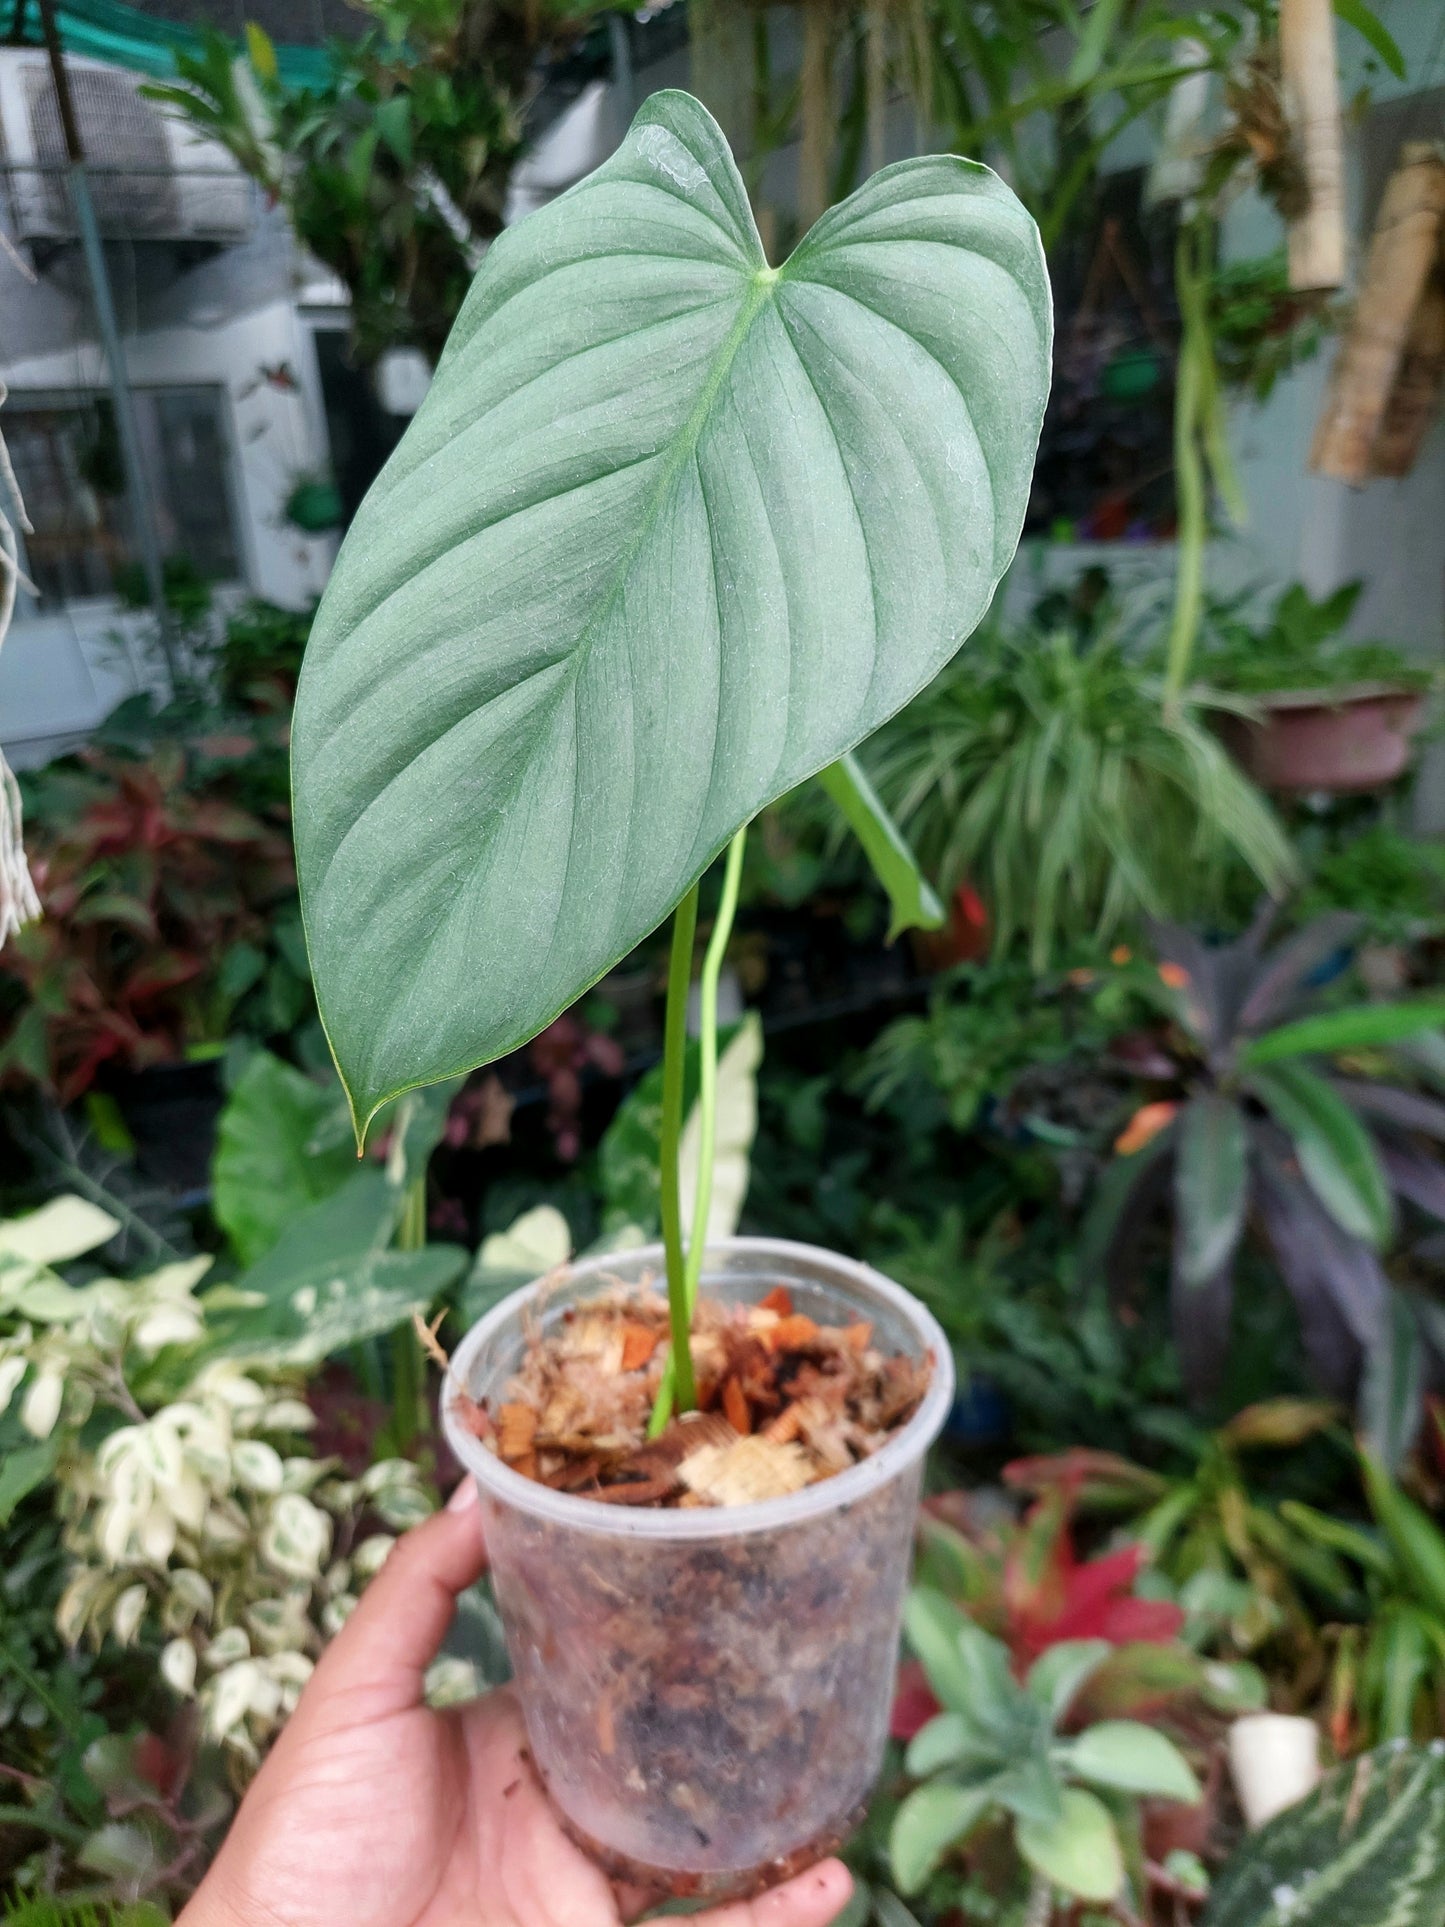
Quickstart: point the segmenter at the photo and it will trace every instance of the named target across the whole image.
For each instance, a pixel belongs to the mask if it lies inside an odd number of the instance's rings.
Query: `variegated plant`
[[[199,1699],[208,1735],[225,1746],[241,1768],[253,1764],[294,1705],[325,1638],[339,1627],[399,1530],[425,1516],[431,1504],[413,1464],[382,1460],[354,1481],[306,1446],[313,1419],[296,1365],[277,1353],[244,1364],[219,1354],[207,1316],[234,1293],[196,1294],[211,1261],[205,1256],[167,1265],[139,1279],[69,1283],[56,1268],[104,1244],[119,1228],[115,1220],[79,1198],[63,1196],[32,1215],[0,1224],[0,1417],[13,1410],[29,1442],[6,1456],[9,1503],[50,1481],[73,1566],[56,1618],[64,1640],[148,1647],[175,1693]]]

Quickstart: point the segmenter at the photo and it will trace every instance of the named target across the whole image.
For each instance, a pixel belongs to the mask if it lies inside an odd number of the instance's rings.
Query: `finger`
[[[424,1675],[438,1651],[454,1616],[457,1595],[477,1580],[487,1563],[476,1483],[468,1477],[445,1510],[401,1537],[319,1664],[302,1706],[315,1718],[321,1702],[344,1693],[349,1706],[361,1695],[365,1718],[379,1718],[421,1703]]]
[[[692,1927],[825,1927],[841,1912],[853,1892],[852,1876],[842,1862],[831,1858],[756,1899],[741,1902],[693,1916]]]

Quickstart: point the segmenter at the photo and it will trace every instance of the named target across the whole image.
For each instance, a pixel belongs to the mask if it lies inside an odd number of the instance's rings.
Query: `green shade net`
[[[204,36],[183,24],[153,18],[119,0],[65,0],[55,9],[62,44],[67,53],[108,62],[160,78],[174,78],[176,52],[200,53]],[[287,85],[298,89],[323,85],[331,72],[331,55],[326,48],[282,44],[276,50],[280,75]],[[43,45],[43,37],[37,0],[0,0],[0,35],[8,44]]]

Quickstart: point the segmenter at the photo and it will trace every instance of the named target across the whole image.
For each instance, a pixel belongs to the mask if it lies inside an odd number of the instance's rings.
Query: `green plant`
[[[661,1200],[679,1398],[688,1401],[686,1324],[702,1241],[684,1259],[676,1159],[682,1124],[684,1015],[702,870],[729,845],[721,902],[703,968],[698,1227],[705,1224],[717,1051],[715,986],[739,883],[742,827],[772,799],[828,768],[884,881],[905,889],[913,866],[847,754],[934,673],[978,620],[1017,542],[1047,380],[1050,313],[1036,232],[1009,192],[984,170],[947,158],[901,163],[825,219],[781,269],[767,266],[739,174],[716,126],[694,100],[665,92],[646,102],[618,153],[572,193],[502,235],[491,250],[422,411],[353,525],[315,624],[298,694],[294,752],[298,862],[317,992],[360,1136],[387,1097],[489,1060],[532,1037],[675,908],[663,1083]],[[988,302],[990,330],[962,334],[957,318]],[[491,456],[479,472],[469,436],[485,419]],[[568,568],[536,569],[543,537]]]
[[[1411,689],[1429,688],[1433,672],[1384,642],[1347,642],[1342,633],[1361,594],[1362,584],[1355,581],[1316,601],[1297,583],[1282,591],[1264,622],[1250,620],[1233,604],[1213,612],[1198,659],[1198,674],[1210,687],[1240,695],[1253,696],[1293,690],[1343,690],[1357,683],[1379,682]]]
[[[1335,1769],[1306,1801],[1285,1811],[1245,1842],[1216,1877],[1202,1927],[1366,1927],[1438,1927],[1445,1918],[1445,1766],[1435,1746],[1421,1748],[1393,1744]]]
[[[905,1608],[905,1630],[942,1708],[910,1741],[905,1762],[910,1776],[924,1782],[905,1797],[892,1822],[890,1849],[895,1878],[905,1895],[919,1891],[947,1854],[964,1845],[986,1819],[1002,1811],[1008,1818],[1015,1850],[1045,1885],[1073,1899],[1112,1902],[1125,1884],[1125,1857],[1119,1829],[1136,1821],[1135,1799],[1147,1795],[1193,1804],[1201,1797],[1197,1780],[1178,1748],[1160,1731],[1134,1721],[1108,1719],[1067,1735],[1061,1728],[1080,1689],[1112,1652],[1106,1639],[1057,1643],[1032,1664],[1022,1685],[1010,1673],[1006,1648],[983,1632],[941,1593],[915,1587]]]
[[[1071,1449],[1054,1456],[1016,1461],[1003,1469],[1006,1484],[1024,1492],[1070,1494],[1082,1510],[1119,1520],[1174,1589],[1174,1595],[1210,1641],[1239,1654],[1273,1653],[1294,1674],[1311,1671],[1321,1651],[1318,1620],[1359,1605],[1363,1596],[1354,1575],[1340,1559],[1289,1517],[1286,1501],[1266,1484],[1265,1474],[1276,1462],[1295,1475],[1294,1492],[1334,1488],[1337,1480],[1306,1480],[1302,1448],[1337,1420],[1337,1408],[1325,1401],[1281,1397],[1251,1405],[1211,1432],[1175,1412],[1154,1414],[1149,1428],[1185,1459],[1183,1470],[1160,1472],[1110,1452]],[[1288,1456],[1262,1461],[1261,1454]]]
[[[271,1036],[298,1031],[310,1016],[311,997],[283,809],[269,793],[273,773],[284,773],[284,718],[254,724],[254,734],[203,735],[189,747],[166,737],[136,747],[116,737],[49,768],[28,782],[29,837],[45,915],[16,934],[0,962],[0,1075],[10,1083],[40,1085],[68,1103],[88,1090],[103,1066],[139,1068],[219,1047],[231,1026]]]
[[[1429,1304],[1393,1302],[1381,1260],[1395,1236],[1399,1198],[1437,1218],[1445,1211],[1445,1173],[1418,1139],[1445,1136],[1445,1106],[1385,1080],[1395,1053],[1439,1028],[1445,1013],[1439,1000],[1327,1008],[1312,980],[1355,938],[1358,920],[1343,914],[1321,917],[1267,950],[1274,909],[1268,904],[1243,938],[1212,948],[1178,927],[1160,926],[1153,933],[1163,969],[1172,975],[1176,1022],[1167,1087],[1179,1094],[1147,1107],[1159,1128],[1101,1179],[1089,1240],[1118,1291],[1130,1288],[1145,1227],[1163,1210],[1173,1216],[1172,1305],[1181,1359],[1196,1390],[1216,1382],[1229,1344],[1237,1248],[1253,1213],[1295,1303],[1310,1364],[1327,1391],[1342,1396],[1360,1385],[1363,1412],[1376,1442],[1396,1458],[1418,1424],[1418,1320],[1428,1334],[1434,1320]],[[1353,1074],[1340,1076],[1339,1059],[1350,1060]]]
[[[8,1454],[4,1475],[11,1503],[51,1483],[69,1567],[55,1622],[64,1641],[141,1645],[174,1693],[198,1698],[208,1734],[250,1764],[294,1704],[324,1635],[341,1624],[357,1588],[379,1565],[391,1542],[385,1533],[424,1517],[430,1505],[413,1464],[383,1459],[353,1482],[304,1449],[315,1419],[304,1400],[296,1360],[314,1361],[314,1336],[227,1343],[225,1323],[195,1291],[212,1262],[205,1257],[167,1266],[142,1278],[69,1285],[53,1266],[113,1237],[117,1223],[77,1198],[60,1198],[36,1214],[0,1225],[0,1391],[6,1411],[15,1401],[25,1443]]]
[[[933,986],[926,1015],[900,1017],[884,1029],[866,1053],[853,1081],[871,1109],[897,1107],[918,1118],[921,1087],[937,1094],[953,1131],[970,1132],[991,1103],[1010,1108],[1011,1091],[1028,1072],[1052,1073],[1068,1065],[1072,1078],[1081,1078],[1097,1067],[1116,1038],[1152,1015],[1152,986],[1141,986],[1139,967],[1126,952],[1117,960],[1090,950],[1065,967],[1039,975],[1028,963],[1009,959],[958,968]],[[1052,1135],[1049,1124],[1040,1123],[1044,1135]]]
[[[395,343],[415,343],[434,359],[442,349],[482,249],[500,231],[507,179],[523,143],[523,108],[536,56],[574,38],[585,9],[497,7],[478,0],[368,0],[369,29],[335,48],[326,80],[299,88],[287,85],[265,33],[248,24],[244,52],[211,31],[198,53],[176,50],[177,83],[146,90],[228,149],[269,194],[283,203],[298,235],[347,284],[358,348],[368,360]]]
[[[1299,294],[1289,287],[1287,257],[1283,250],[1261,257],[1220,263],[1214,268],[1209,291],[1210,321],[1221,380],[1232,387],[1246,388],[1257,402],[1267,399],[1279,377],[1314,357],[1335,321],[1333,309],[1316,294]]]
[[[1329,1721],[1332,1741],[1341,1753],[1376,1742],[1438,1737],[1445,1732],[1445,1534],[1368,1450],[1361,1449],[1361,1467],[1374,1530],[1298,1502],[1286,1502],[1280,1511],[1290,1528],[1349,1569],[1357,1591],[1353,1613],[1332,1628],[1335,1650],[1329,1685]]]
[[[1120,635],[1106,632],[1083,649],[1062,633],[1012,635],[994,627],[881,733],[864,758],[876,788],[942,896],[970,880],[984,898],[992,918],[995,955],[1021,944],[1038,972],[1072,944],[1107,940],[1148,916],[1197,913],[1243,872],[1277,892],[1294,874],[1289,845],[1268,804],[1233,764],[1197,709],[1186,701],[1166,706],[1159,680],[1133,658]]]
[[[1445,847],[1377,824],[1321,857],[1301,898],[1301,912],[1317,914],[1336,909],[1353,912],[1364,919],[1372,936],[1383,942],[1407,943],[1445,930]]]

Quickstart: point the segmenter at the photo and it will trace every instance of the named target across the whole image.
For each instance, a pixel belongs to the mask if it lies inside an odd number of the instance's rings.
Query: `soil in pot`
[[[853,1830],[881,1762],[923,1455],[951,1400],[950,1362],[886,1301],[876,1307],[813,1279],[751,1264],[739,1276],[705,1279],[694,1350],[706,1411],[677,1421],[650,1444],[644,1435],[665,1353],[665,1305],[640,1268],[599,1300],[597,1272],[550,1314],[536,1296],[517,1319],[510,1358],[479,1359],[475,1332],[453,1367],[447,1430],[481,1484],[494,1579],[537,1765],[568,1831],[615,1877],[664,1895],[734,1896],[757,1890],[833,1849]],[[820,1263],[871,1278],[862,1268],[812,1253]]]

